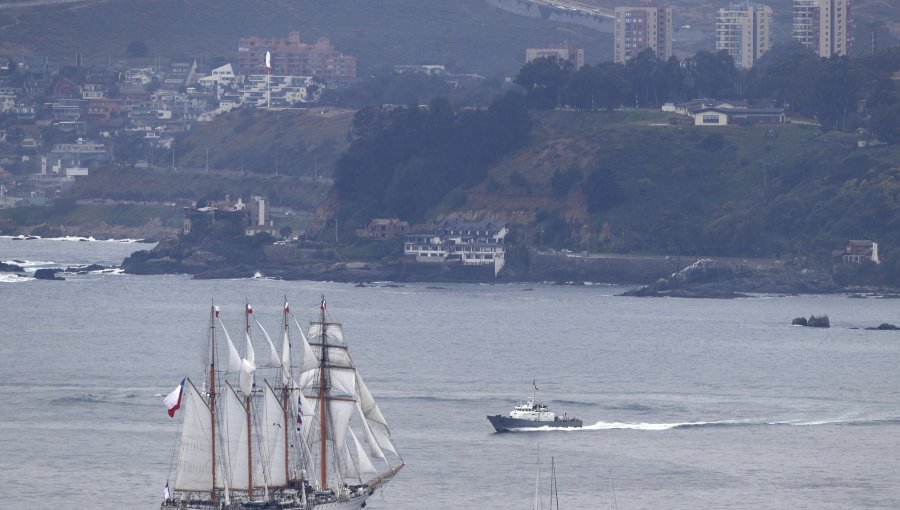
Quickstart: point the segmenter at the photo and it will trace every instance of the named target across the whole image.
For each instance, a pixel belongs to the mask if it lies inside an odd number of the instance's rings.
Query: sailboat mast
[[[288,485],[290,484],[289,467],[289,426],[288,415],[289,397],[290,391],[289,386],[290,378],[282,377],[283,381],[289,381],[283,385],[282,394],[282,404],[284,416],[283,422],[284,424],[284,436],[285,480]],[[284,338],[289,344],[289,328],[288,321],[289,307],[285,296],[285,301],[283,309],[283,332]],[[282,363],[282,371],[289,371],[290,367],[284,367],[285,361],[283,358]]]
[[[210,496],[211,501],[215,503],[216,499],[215,486],[216,488],[216,429],[215,394],[215,370],[216,350],[215,319],[218,313],[214,304],[211,306],[210,327],[210,333],[211,355],[210,359],[209,384],[210,391],[209,398],[209,402],[211,421],[211,443],[212,447],[211,452],[212,464],[212,484]]]
[[[320,411],[320,434],[321,438],[320,455],[320,466],[322,490],[326,489],[327,480],[326,445],[326,419],[327,405],[326,396],[327,376],[326,372],[327,362],[327,353],[326,320],[325,315],[326,307],[324,294],[321,299],[320,310],[321,334],[321,345],[319,393]]]
[[[248,393],[245,397],[246,401],[246,419],[247,423],[248,453],[248,500],[252,500],[253,494],[253,474],[252,451],[252,435],[251,412],[251,394]],[[245,302],[245,338],[246,342],[250,343],[250,326],[249,317],[252,310],[248,301]],[[250,391],[252,394],[252,385]]]

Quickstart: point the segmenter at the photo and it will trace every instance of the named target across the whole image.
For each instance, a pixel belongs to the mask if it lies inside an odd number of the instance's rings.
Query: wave
[[[0,283],[18,283],[31,281],[36,279],[32,277],[21,276],[17,274],[11,273],[0,273]]]

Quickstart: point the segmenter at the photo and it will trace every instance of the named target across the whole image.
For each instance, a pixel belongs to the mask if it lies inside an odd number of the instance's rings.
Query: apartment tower
[[[648,48],[652,49],[660,60],[668,60],[672,55],[672,31],[673,23],[672,18],[673,8],[658,5],[650,7],[615,7],[615,46],[614,59],[616,63],[624,63]]]
[[[773,19],[772,9],[768,6],[753,4],[748,2],[732,3],[728,8],[720,8],[717,13],[716,26],[716,51],[727,51],[733,58],[736,66],[746,69],[752,68],[760,57],[770,48],[772,35]]]
[[[850,22],[850,0],[794,0],[793,7],[793,38],[803,46],[811,49],[821,57],[829,57],[833,55],[845,56],[849,53],[850,36],[849,32]]]

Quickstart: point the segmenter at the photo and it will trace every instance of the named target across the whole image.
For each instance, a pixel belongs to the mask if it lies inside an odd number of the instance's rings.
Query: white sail
[[[346,434],[349,428],[349,423],[355,408],[355,402],[344,400],[330,400],[329,405],[330,421],[332,429],[329,435],[335,445],[344,445],[346,438]]]
[[[231,386],[227,384],[220,400],[219,419],[220,436],[222,444],[220,473],[221,479],[220,484],[226,483],[230,489],[247,491],[249,484],[249,449],[246,408],[243,400],[239,397]]]
[[[327,323],[325,330],[328,344],[346,345],[342,331],[342,326],[338,323]],[[322,324],[318,322],[315,322],[310,325],[307,335],[308,338],[313,339],[311,343],[317,343],[322,333]]]
[[[310,439],[310,435],[309,432],[313,429],[313,425],[315,421],[315,405],[308,400],[298,389],[297,391],[298,397],[298,401],[300,408],[297,414],[301,415],[302,422],[301,431],[305,440],[309,443]]]
[[[241,362],[241,358],[221,320],[222,319],[217,319],[220,326],[225,335],[227,342],[229,354],[228,366],[225,369],[225,373],[235,373],[240,370]]]
[[[360,474],[350,452],[349,444],[345,443],[342,452],[342,456],[344,468],[343,472],[345,479],[360,479]]]
[[[304,373],[310,370],[316,369],[319,365],[319,361],[316,357],[309,344],[309,342],[300,325],[295,318],[294,320],[296,325],[301,334],[303,355],[300,367],[300,372]]]
[[[270,348],[270,359],[268,363],[262,366],[268,368],[277,368],[282,366],[282,363],[278,353],[270,337],[267,332],[258,320],[254,319],[257,325],[262,332]]]
[[[358,473],[375,473],[376,470],[371,460],[366,453],[362,445],[351,428],[349,429],[349,433],[355,445],[357,458]]]
[[[314,370],[310,370],[301,374],[299,380],[297,384],[299,389],[306,389],[311,385],[318,380],[319,374]]]
[[[380,423],[387,426],[387,422],[380,409],[359,373],[357,371],[356,375],[360,405],[363,415],[366,419]]]
[[[254,384],[254,374],[256,370],[255,357],[255,353],[252,344],[250,334],[245,334],[246,356],[241,362],[240,377],[240,388],[244,395],[250,395]]]
[[[260,471],[254,473],[254,486],[283,487],[287,485],[286,473],[287,465],[285,442],[285,413],[280,401],[270,385],[266,382],[264,401],[258,420],[259,439],[258,460],[257,465]]]
[[[356,397],[356,374],[355,370],[339,369],[330,369],[328,372],[331,385],[331,394],[337,396]]]
[[[375,439],[368,421],[364,417],[363,412],[357,401],[357,408],[359,413],[363,418],[361,421],[365,434],[365,438],[366,442],[369,446],[369,450],[372,455],[383,460],[386,460],[385,455]]]
[[[212,422],[211,412],[203,397],[188,379],[182,398],[182,407],[183,419],[174,486],[174,490],[187,491],[209,491],[212,487],[212,443],[210,431]]]
[[[346,438],[346,434],[349,427],[349,423],[356,405],[355,401],[342,399],[336,400],[328,400],[327,431],[325,439],[332,441],[334,445],[338,445],[335,451],[339,452]],[[320,421],[320,408],[316,404],[316,411],[314,416],[307,422],[305,415],[304,418],[305,435],[306,435],[310,444],[316,443],[321,441]],[[307,396],[306,400],[318,403],[318,396]]]
[[[250,395],[254,384],[254,375],[256,368],[247,360],[245,359],[241,361],[240,379],[239,379],[240,389],[244,395]]]
[[[397,455],[397,451],[390,436],[390,432],[386,420],[381,411],[360,375],[357,371],[356,375],[360,407],[364,418],[367,423],[367,433],[371,433],[371,437],[367,436],[373,455],[379,456],[376,452],[376,446],[391,452]],[[379,457],[384,458],[382,453]]]

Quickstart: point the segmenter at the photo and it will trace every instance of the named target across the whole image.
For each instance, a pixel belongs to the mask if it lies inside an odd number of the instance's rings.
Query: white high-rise
[[[732,3],[728,8],[720,8],[717,13],[716,28],[716,51],[727,51],[733,58],[736,66],[747,69],[752,68],[757,60],[770,48],[772,35],[773,19],[772,9],[768,6],[753,4],[748,2]]]
[[[847,55],[849,51],[850,37],[849,31],[850,23],[850,0],[794,0],[793,7],[793,38],[805,47],[810,48],[820,56],[825,58],[835,55]]]
[[[615,7],[614,62],[619,63],[624,63],[648,48],[653,50],[657,58],[667,61],[672,55],[672,41],[673,9],[660,4],[656,6],[630,7]]]

